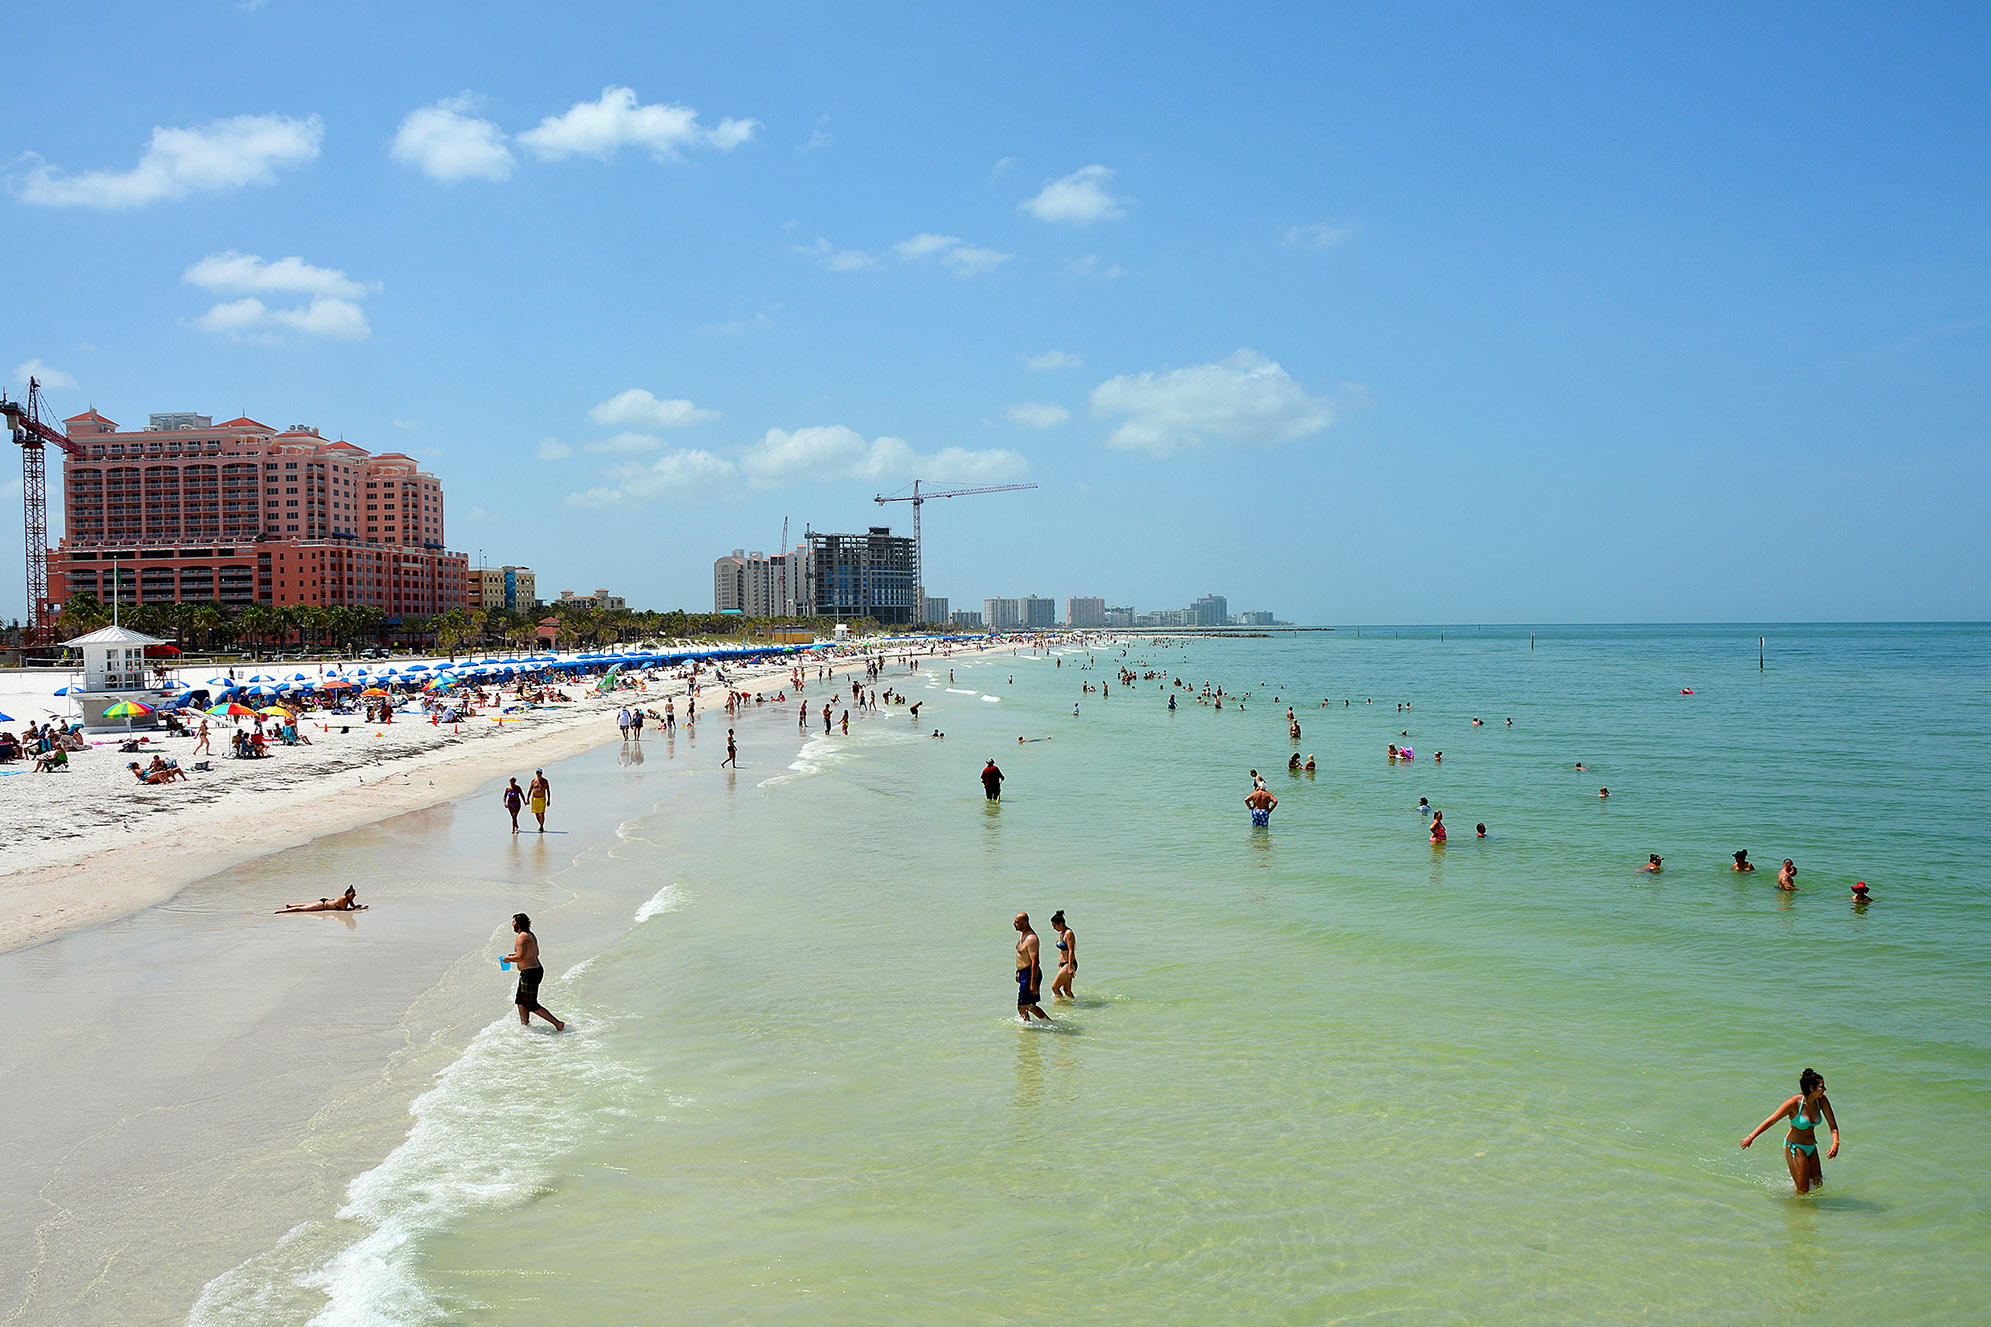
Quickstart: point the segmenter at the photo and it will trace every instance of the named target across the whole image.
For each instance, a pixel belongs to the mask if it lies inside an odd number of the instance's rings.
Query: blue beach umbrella
[[[55,690],[52,694],[58,697],[66,696],[76,692],[81,692],[84,688],[80,686],[66,686]]]
[[[206,686],[220,686],[227,687],[236,685],[231,679],[224,677],[215,677],[207,680]]]
[[[407,668],[406,672],[418,672],[429,671],[432,666],[422,663],[412,664]]]
[[[311,676],[301,672],[296,672],[291,675],[289,680],[294,681],[309,681]]]
[[[258,674],[246,679],[252,683],[266,683],[273,682],[277,679],[270,675]]]
[[[0,722],[15,722],[15,720],[10,716],[0,712]]]

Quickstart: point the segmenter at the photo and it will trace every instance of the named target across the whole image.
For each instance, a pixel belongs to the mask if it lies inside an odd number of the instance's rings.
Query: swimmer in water
[[[1740,1142],[1745,1150],[1763,1133],[1787,1117],[1790,1123],[1783,1150],[1797,1193],[1802,1194],[1822,1185],[1822,1172],[1815,1133],[1816,1126],[1823,1122],[1830,1127],[1831,1141],[1825,1153],[1826,1159],[1835,1158],[1840,1144],[1839,1131],[1831,1105],[1826,1097],[1824,1078],[1807,1066],[1799,1078],[1800,1094],[1786,1100],[1780,1108]]]
[[[1607,799],[1609,795],[1608,787],[1600,787],[1599,794],[1600,799]]]
[[[1252,826],[1258,828],[1269,828],[1269,816],[1278,803],[1278,798],[1260,784],[1244,800],[1250,811]]]
[[[1855,910],[1864,910],[1871,900],[1869,887],[1861,880],[1853,884],[1851,888],[1851,902]]]
[[[1432,814],[1433,809],[1430,805],[1427,797],[1420,797],[1418,804],[1416,809],[1423,815],[1428,815]]]
[[[1317,767],[1313,754],[1309,753],[1306,758],[1304,766],[1304,770],[1309,773],[1315,772]]]
[[[1662,857],[1657,854],[1649,854],[1648,863],[1639,869],[1651,873],[1659,873],[1662,869]]]
[[[1476,826],[1477,837],[1484,839],[1487,835],[1487,829],[1483,822],[1479,822]]]
[[[1288,768],[1290,772],[1299,772],[1301,759],[1300,753],[1295,752],[1289,757]]]
[[[1442,819],[1442,811],[1434,811],[1430,832],[1431,840],[1434,846],[1443,846],[1447,840],[1447,832]]]
[[[1783,863],[1777,878],[1777,888],[1789,892],[1795,892],[1797,887],[1795,881],[1797,870],[1792,859],[1786,858]]]
[[[1733,855],[1734,860],[1731,869],[1736,872],[1751,872],[1755,870],[1754,864],[1749,861],[1747,849],[1736,851]]]

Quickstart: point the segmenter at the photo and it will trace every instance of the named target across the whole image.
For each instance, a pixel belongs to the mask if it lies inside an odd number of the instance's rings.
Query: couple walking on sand
[[[1045,1021],[1051,1021],[1040,1005],[1041,979],[1040,940],[1033,928],[1027,913],[1017,913],[1012,926],[1019,934],[1015,949],[1016,961],[1017,1010],[1020,1020],[1027,1025],[1033,1017]],[[1067,1000],[1073,999],[1071,985],[1078,965],[1076,932],[1067,925],[1063,910],[1053,913],[1051,924],[1058,937],[1059,964],[1052,988],[1053,994]]]
[[[538,832],[545,833],[545,815],[550,802],[550,784],[542,770],[537,770],[529,788],[521,789],[515,776],[510,780],[502,795],[502,802],[510,817],[512,831],[515,835],[520,829],[518,822],[520,810],[528,803],[538,822]]]

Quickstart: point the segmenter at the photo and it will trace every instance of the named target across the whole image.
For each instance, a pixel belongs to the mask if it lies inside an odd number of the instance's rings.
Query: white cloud
[[[409,421],[398,418],[392,418],[389,423],[394,427],[406,430],[418,429],[424,426],[418,421]]]
[[[769,429],[762,439],[744,449],[739,467],[755,487],[767,488],[802,480],[862,479],[871,481],[918,476],[943,481],[991,481],[1013,477],[1027,469],[1027,461],[1017,453],[1001,449],[971,451],[954,446],[924,457],[899,438],[881,437],[871,442],[844,426],[817,426],[795,430]]]
[[[237,293],[294,293],[354,300],[377,288],[377,284],[353,281],[341,270],[316,267],[295,256],[267,262],[258,256],[231,250],[206,256],[186,269],[182,279],[190,284],[218,292]]]
[[[1022,402],[1008,406],[1004,413],[1010,421],[1027,427],[1040,429],[1053,427],[1069,419],[1071,413],[1066,408],[1052,403]]]
[[[286,309],[270,309],[254,296],[217,304],[191,322],[199,330],[246,339],[273,341],[284,339],[283,332],[355,340],[367,338],[371,331],[359,306],[347,300],[328,297],[314,298],[308,306]]]
[[[791,246],[794,252],[814,258],[827,270],[834,272],[858,270],[875,266],[876,260],[864,252],[852,250],[838,250],[825,238],[819,238],[811,244]]]
[[[417,168],[432,179],[448,182],[474,178],[504,181],[512,172],[515,162],[497,123],[471,115],[482,103],[473,95],[466,93],[411,111],[400,124],[389,152],[394,159]]]
[[[625,431],[609,438],[586,443],[586,451],[599,453],[604,452],[618,453],[651,451],[665,447],[664,440],[654,435],[631,431]]]
[[[1079,367],[1082,363],[1081,357],[1061,350],[1052,350],[1022,359],[1024,365],[1028,370],[1043,371]]]
[[[76,387],[76,381],[72,375],[62,370],[47,365],[37,357],[16,366],[12,379],[24,387],[31,377],[36,379],[45,390],[64,390]]]
[[[272,182],[278,169],[308,162],[319,155],[324,126],[316,114],[302,119],[273,115],[224,118],[193,128],[155,127],[136,167],[128,171],[96,171],[69,175],[43,164],[28,171],[19,191],[23,201],[41,205],[124,209],[197,193]]]
[[[717,495],[732,487],[738,472],[733,463],[706,450],[690,449],[669,452],[648,464],[633,462],[612,468],[607,474],[615,483],[569,495],[564,501],[571,506],[614,507],[658,499],[690,500]]]
[[[184,270],[183,281],[215,292],[252,292],[239,299],[215,304],[191,323],[200,330],[245,340],[282,341],[287,335],[354,340],[365,339],[371,332],[356,298],[378,288],[376,284],[353,281],[341,270],[317,267],[293,256],[269,262],[258,256],[230,250],[205,257]],[[308,305],[272,309],[257,294],[311,295]]]
[[[822,130],[815,130],[810,137],[797,151],[805,154],[831,145],[836,141],[832,135]]]
[[[591,408],[589,415],[596,424],[606,426],[624,425],[653,428],[670,428],[681,427],[718,417],[719,411],[696,407],[691,401],[682,399],[659,399],[647,390],[631,388]]]
[[[607,160],[625,146],[645,147],[659,161],[676,160],[684,148],[701,146],[726,151],[752,139],[759,124],[757,120],[726,118],[715,129],[699,126],[694,108],[665,104],[641,105],[632,88],[610,85],[596,102],[579,102],[562,115],[544,117],[539,126],[518,135],[518,141],[543,158],[556,159],[575,154],[590,154]]]
[[[1016,167],[1019,163],[1018,157],[1010,156],[1004,156],[997,161],[991,172],[991,180],[999,178],[1008,171]]]
[[[1067,275],[1085,278],[1097,278],[1107,280],[1116,279],[1125,275],[1125,269],[1117,264],[1103,264],[1098,254],[1087,254],[1080,257],[1069,259],[1064,265],[1064,270]]]
[[[737,319],[721,324],[707,326],[701,329],[705,332],[728,335],[738,335],[753,332],[760,332],[772,330],[775,324],[770,314],[765,311],[760,311],[747,318]]]
[[[554,462],[566,459],[573,455],[573,448],[556,437],[549,437],[544,439],[537,445],[536,454],[541,461]]]
[[[894,246],[892,252],[903,260],[911,262],[935,257],[958,276],[967,277],[982,273],[1010,259],[1012,255],[987,248],[970,245],[955,236],[920,233]]]
[[[1097,417],[1118,414],[1127,417],[1107,440],[1108,445],[1163,457],[1213,441],[1241,446],[1272,446],[1309,436],[1328,428],[1335,416],[1329,400],[1309,395],[1278,365],[1245,348],[1225,361],[1154,373],[1120,376],[1100,384],[1091,395],[1092,413]]]
[[[1080,169],[1067,176],[1049,181],[1038,194],[1021,202],[1018,207],[1040,220],[1084,226],[1099,221],[1124,217],[1126,200],[1109,193],[1106,186],[1115,173],[1107,167],[1095,164]]]
[[[1352,236],[1358,229],[1355,225],[1321,222],[1287,227],[1282,236],[1282,242],[1285,247],[1297,249],[1324,249]]]

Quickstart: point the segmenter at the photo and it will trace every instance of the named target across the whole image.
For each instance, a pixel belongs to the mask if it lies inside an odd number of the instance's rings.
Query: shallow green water
[[[1760,674],[1754,628],[1573,629],[1390,632],[1128,646],[1130,656],[1252,699],[1215,709],[1112,681],[1119,652],[958,662],[883,677],[925,703],[918,726],[897,710],[796,750],[793,707],[744,720],[746,772],[628,823],[571,869],[632,899],[628,930],[545,992],[575,1033],[528,1037],[500,1020],[420,1104],[410,1141],[356,1184],[336,1241],[275,1285],[238,1275],[196,1317],[225,1322],[277,1301],[306,1303],[322,1322],[1226,1322],[1981,1321],[1991,1249],[1991,1167],[1978,1123],[1991,1115],[1991,831],[1991,632],[1977,627],[1776,627]],[[1082,940],[1078,1000],[1028,1032],[1014,1021],[1010,915],[1066,909]],[[1747,1153],[1736,1142],[1790,1093],[1806,1064],[1825,1072],[1845,1140],[1821,1194],[1795,1198],[1773,1131]],[[690,772],[653,755],[642,768],[593,767],[590,795],[653,806],[656,778]],[[1269,833],[1250,829],[1241,803],[1254,765],[1282,800]],[[1445,811],[1453,839],[1435,851],[1414,808],[1420,794]],[[984,803],[975,774],[991,754],[1010,776],[999,808]],[[1319,773],[1289,776],[1288,703]],[[1391,766],[1383,748],[1407,728],[1418,759]],[[1780,897],[1773,867],[1796,858],[1802,889]],[[1854,877],[1875,888],[1866,913],[1847,903]],[[1739,846],[1764,868],[1744,877],[1726,869]]]

